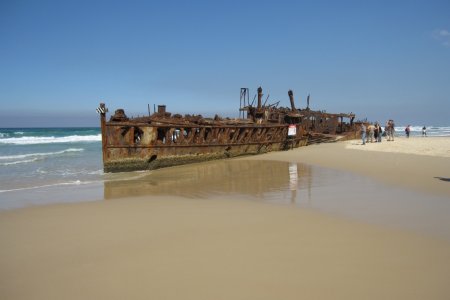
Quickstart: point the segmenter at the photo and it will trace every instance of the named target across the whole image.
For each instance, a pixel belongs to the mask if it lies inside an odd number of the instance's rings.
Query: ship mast
[[[108,110],[105,105],[104,103],[100,103],[99,107],[96,110],[97,112],[100,116],[101,134],[102,138],[102,156],[103,162],[105,162],[106,154],[107,139],[106,130],[106,113]]]

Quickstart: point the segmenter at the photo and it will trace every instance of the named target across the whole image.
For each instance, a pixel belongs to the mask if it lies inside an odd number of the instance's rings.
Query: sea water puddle
[[[47,187],[31,191],[25,190],[0,194],[0,209],[9,209],[32,205],[37,205],[53,203],[78,202],[99,199],[112,200],[118,198],[141,196],[147,197],[150,201],[155,196],[178,196],[190,198],[219,199],[239,199],[300,207],[372,223],[398,227],[441,236],[450,240],[450,221],[447,216],[450,211],[450,199],[446,197],[432,196],[397,188],[390,187],[367,178],[350,173],[303,164],[272,161],[239,160],[225,160],[167,168],[153,171],[110,174],[104,174],[103,181],[90,184],[76,184],[64,186]]]

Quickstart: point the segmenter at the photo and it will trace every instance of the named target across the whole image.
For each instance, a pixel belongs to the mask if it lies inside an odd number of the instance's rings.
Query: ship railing
[[[281,143],[287,139],[288,124],[271,124],[231,126],[231,125],[210,126],[196,125],[186,125],[162,124],[158,126],[147,124],[141,124],[131,123],[133,129],[119,137],[115,136],[106,144],[108,148],[132,146],[136,147],[197,146],[232,145],[255,144],[262,144]],[[113,133],[118,127],[122,128],[127,127],[127,124],[119,123],[110,123],[106,125]],[[134,138],[134,142],[126,143],[132,139],[127,136],[137,131],[139,134],[139,139]],[[305,131],[302,128],[294,139],[298,140],[302,139]],[[110,137],[114,134],[109,134]]]

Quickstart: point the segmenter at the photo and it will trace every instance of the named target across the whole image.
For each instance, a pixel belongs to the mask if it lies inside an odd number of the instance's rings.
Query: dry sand
[[[147,196],[95,202],[42,206],[0,212],[0,299],[300,299],[450,299],[450,242],[429,236],[340,218],[290,206],[280,206],[256,202],[227,199],[189,199],[178,197]],[[350,171],[427,193],[431,192],[450,197],[449,182],[434,177],[449,178],[449,158],[346,149],[349,142],[307,147],[292,151],[271,153],[257,157],[257,159],[296,161]]]

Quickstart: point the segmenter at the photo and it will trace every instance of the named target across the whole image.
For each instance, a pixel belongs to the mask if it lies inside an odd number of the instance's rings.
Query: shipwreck
[[[252,103],[249,102],[249,88],[241,88],[240,99],[240,118],[222,118],[217,115],[213,118],[206,118],[199,115],[188,115],[172,114],[166,111],[166,105],[158,105],[157,111],[144,117],[128,118],[123,109],[117,109],[107,122],[106,118],[107,108],[103,102],[96,111],[100,114],[103,162],[105,172],[117,172],[155,169],[197,162],[290,149],[315,143],[330,142],[356,138],[358,126],[354,120],[355,114],[335,114],[322,111],[314,111],[309,108],[309,95],[307,102],[307,107],[303,109],[296,109],[292,90],[288,92],[291,107],[278,107],[279,102],[271,104],[262,103],[263,97],[262,88],[259,87]],[[253,105],[257,97],[257,104]]]

